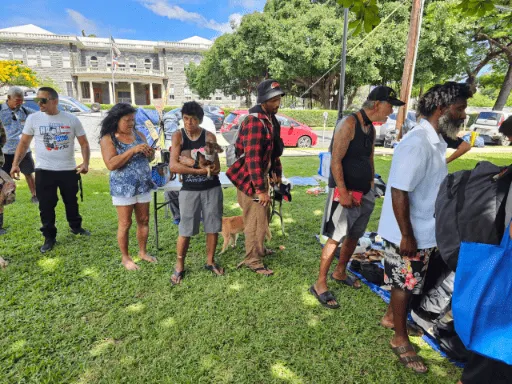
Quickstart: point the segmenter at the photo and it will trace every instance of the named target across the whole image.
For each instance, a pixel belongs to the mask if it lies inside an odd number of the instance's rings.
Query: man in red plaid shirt
[[[237,200],[243,211],[246,257],[239,266],[244,265],[255,272],[267,276],[273,275],[273,271],[267,268],[263,263],[264,256],[272,251],[264,248],[265,235],[268,229],[270,214],[270,204],[269,183],[281,183],[282,168],[280,160],[284,146],[280,136],[280,126],[275,116],[278,111],[282,97],[285,93],[281,89],[279,83],[269,78],[258,85],[258,92],[257,105],[249,110],[250,115],[243,121],[235,144],[237,160],[227,171],[227,176],[237,188]]]

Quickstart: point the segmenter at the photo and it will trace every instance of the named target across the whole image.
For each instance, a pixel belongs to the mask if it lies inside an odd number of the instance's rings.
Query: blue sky
[[[18,0],[13,2],[5,1],[0,2],[0,28],[4,28],[26,24],[33,24],[58,34],[80,34],[83,28],[87,34],[95,34],[99,37],[109,37],[142,40],[154,40],[177,41],[196,35],[206,38],[212,39],[230,30],[230,22],[238,22],[242,15],[263,9],[266,0],[101,0],[66,1],[62,0]]]

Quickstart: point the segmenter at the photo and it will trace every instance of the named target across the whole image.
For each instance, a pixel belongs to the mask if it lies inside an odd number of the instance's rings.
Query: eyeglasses
[[[50,100],[54,100],[51,98],[41,98],[37,97],[33,99],[35,100],[34,101],[39,104],[39,103],[44,104],[45,104]]]

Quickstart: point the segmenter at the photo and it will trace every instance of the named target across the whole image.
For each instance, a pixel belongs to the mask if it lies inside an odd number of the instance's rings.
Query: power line
[[[346,55],[349,55],[377,30],[396,12],[409,1],[405,1],[405,2],[401,4],[396,8],[369,33],[354,46]],[[335,68],[336,68],[343,59],[340,59],[323,75],[309,88],[301,95],[298,97],[301,98],[305,95],[313,88],[326,76]]]

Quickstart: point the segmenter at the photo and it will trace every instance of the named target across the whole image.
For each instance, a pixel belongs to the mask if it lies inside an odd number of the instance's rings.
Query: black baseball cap
[[[284,96],[285,92],[280,88],[280,84],[276,81],[272,79],[267,79],[260,83],[257,88],[257,104],[261,104],[279,95]]]
[[[373,101],[385,101],[389,103],[394,106],[402,106],[406,104],[396,97],[396,92],[392,88],[385,86],[377,86],[369,94],[367,99]]]

